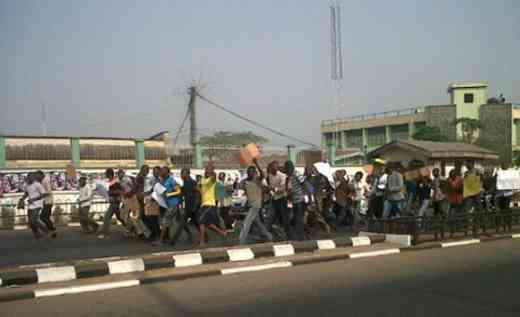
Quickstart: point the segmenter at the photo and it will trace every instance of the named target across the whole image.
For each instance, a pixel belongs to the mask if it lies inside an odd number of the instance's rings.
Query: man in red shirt
[[[450,172],[448,182],[448,200],[450,204],[449,214],[451,215],[458,214],[464,212],[463,197],[463,180],[458,171],[454,169]]]

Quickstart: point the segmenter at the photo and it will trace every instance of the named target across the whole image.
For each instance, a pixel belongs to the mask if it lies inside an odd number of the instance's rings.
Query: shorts
[[[161,215],[160,222],[161,222],[161,226],[166,227],[173,225],[176,216],[178,212],[178,207],[176,206],[172,207],[168,207]]]
[[[220,222],[217,211],[217,207],[215,206],[202,206],[199,211],[199,224],[204,225],[208,225],[212,224],[217,226],[221,223]]]

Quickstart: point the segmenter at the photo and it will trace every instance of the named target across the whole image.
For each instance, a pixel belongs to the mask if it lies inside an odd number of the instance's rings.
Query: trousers
[[[103,233],[107,234],[109,230],[111,223],[113,215],[115,214],[116,218],[126,227],[126,223],[122,217],[121,212],[120,206],[120,202],[116,201],[118,202],[111,202],[110,201],[109,206],[104,215],[104,221],[99,233]]]
[[[243,225],[242,231],[240,233],[239,240],[240,244],[245,244],[247,241],[252,225],[255,224],[259,229],[261,234],[267,238],[268,241],[273,239],[272,235],[266,228],[262,222],[259,216],[260,208],[251,207],[248,212],[244,220]]]
[[[37,208],[35,209],[29,209],[28,212],[28,217],[29,225],[34,235],[38,235],[39,233],[38,231],[40,230],[45,233],[49,232],[49,231],[46,225],[41,221],[40,217],[40,213],[42,209],[43,208]]]
[[[88,233],[97,231],[99,227],[99,225],[89,216],[90,206],[82,206],[84,207],[80,207],[79,211],[80,225],[83,231],[84,232]]]

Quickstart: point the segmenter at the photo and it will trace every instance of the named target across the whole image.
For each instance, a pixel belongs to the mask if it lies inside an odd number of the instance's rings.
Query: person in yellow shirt
[[[227,232],[221,229],[219,225],[220,222],[217,211],[216,195],[215,190],[217,180],[215,171],[212,163],[208,163],[205,168],[205,172],[204,177],[202,177],[199,183],[199,187],[201,194],[201,206],[198,217],[199,227],[199,239],[198,243],[200,247],[205,245],[205,238],[206,228],[212,229],[223,237],[227,237]]]

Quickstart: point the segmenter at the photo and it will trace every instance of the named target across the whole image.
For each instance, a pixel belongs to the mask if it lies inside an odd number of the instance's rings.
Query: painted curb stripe
[[[143,272],[145,269],[144,261],[141,259],[132,259],[128,260],[124,260],[111,262],[108,262],[109,273],[112,274],[126,273],[135,272]]]
[[[60,288],[39,290],[35,290],[34,293],[36,298],[42,297],[55,296],[69,294],[76,294],[80,293],[96,291],[112,289],[119,288],[136,286],[140,284],[140,280],[129,280],[125,281],[113,282],[90,285],[77,286]]]
[[[190,254],[183,254],[175,255],[173,256],[174,264],[175,267],[183,267],[201,265],[203,264],[202,257],[200,253],[192,253]]]
[[[367,246],[371,245],[371,241],[369,237],[364,236],[361,236],[357,237],[353,237],[351,238],[353,247],[363,246]]]
[[[38,279],[38,283],[54,282],[67,281],[76,279],[76,272],[74,266],[60,266],[62,267],[37,268],[36,271]]]
[[[273,245],[274,255],[276,257],[283,256],[287,256],[294,255],[295,253],[294,247],[290,244],[285,244],[281,245]]]
[[[467,245],[471,244],[480,243],[480,240],[478,239],[470,239],[472,240],[454,241],[456,242],[441,243],[441,247],[445,248],[446,247],[451,247],[456,246]]]
[[[354,259],[354,258],[373,257],[377,256],[395,254],[400,253],[400,250],[398,249],[389,249],[385,250],[382,250],[365,252],[353,253],[349,255],[349,258]]]
[[[231,262],[238,261],[242,261],[254,259],[254,254],[250,248],[245,248],[241,249],[233,249],[227,250],[227,253]]]
[[[336,245],[334,241],[332,240],[317,240],[317,246],[319,250],[328,250],[335,249],[336,247]]]
[[[283,261],[285,262],[280,262],[268,264],[252,266],[233,268],[226,269],[222,269],[221,272],[222,275],[234,274],[246,272],[251,272],[260,271],[278,268],[284,268],[291,267],[292,263],[288,261]]]
[[[80,223],[68,223],[67,226],[70,227],[80,227],[81,226]]]
[[[512,236],[511,236],[513,239],[518,238],[520,238],[520,234],[512,234]]]
[[[27,225],[16,225],[12,228],[15,230],[24,230],[29,229]]]

